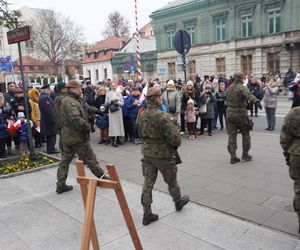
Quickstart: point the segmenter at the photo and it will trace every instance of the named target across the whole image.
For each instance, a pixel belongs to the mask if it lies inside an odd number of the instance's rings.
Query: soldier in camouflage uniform
[[[54,106],[56,118],[57,130],[60,138],[59,141],[59,147],[62,153],[63,151],[63,145],[61,135],[62,125],[60,109],[62,100],[66,93],[66,84],[63,82],[61,82],[57,84],[57,89],[59,90],[59,94],[58,95],[55,99],[55,103]]]
[[[250,101],[257,104],[260,109],[263,109],[259,101],[255,96],[251,94],[247,87],[243,86],[244,74],[242,73],[236,73],[234,77],[234,81],[228,89],[226,93],[228,107],[226,113],[227,129],[228,137],[228,151],[231,156],[231,163],[233,164],[238,162],[241,160],[236,156],[237,144],[237,135],[239,131],[242,135],[242,143],[243,149],[242,160],[249,161],[253,158],[248,153],[250,149],[251,145],[250,130],[249,119],[247,109],[247,102]]]
[[[100,167],[95,155],[91,148],[89,140],[90,126],[86,118],[83,106],[84,106],[83,101],[81,97],[82,93],[81,87],[81,83],[75,80],[70,80],[66,86],[67,88],[67,92],[62,99],[60,107],[61,131],[63,146],[63,150],[62,158],[57,173],[57,187],[56,191],[58,194],[72,190],[73,186],[66,185],[66,180],[68,175],[69,165],[73,159],[74,153],[78,155],[79,159],[83,161],[91,170],[94,175],[99,178],[104,175],[104,171]],[[97,112],[96,107],[89,107],[89,112]]]
[[[151,207],[152,201],[152,190],[157,178],[158,171],[160,171],[163,176],[164,180],[168,185],[169,192],[173,199],[177,211],[179,211],[187,204],[189,200],[188,196],[182,196],[177,181],[177,169],[176,162],[174,158],[174,153],[180,145],[181,141],[179,128],[175,124],[170,115],[161,111],[161,91],[159,87],[152,87],[148,89],[147,100],[147,109],[139,116],[137,124],[140,134],[143,140],[142,151],[143,156],[142,163],[142,169],[144,177],[144,183],[141,200],[144,212],[143,221],[143,225],[147,225],[154,221],[158,220],[158,215],[152,213]]]
[[[280,142],[283,149],[283,153],[286,159],[286,163],[289,167],[289,173],[291,178],[294,182],[294,190],[295,194],[293,203],[294,209],[298,216],[299,226],[300,224],[300,107],[294,107],[288,114],[285,118],[284,123],[282,127],[280,138]],[[300,235],[300,226],[298,232]]]

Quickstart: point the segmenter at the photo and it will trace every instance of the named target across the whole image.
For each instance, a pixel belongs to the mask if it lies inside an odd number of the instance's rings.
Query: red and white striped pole
[[[136,45],[137,61],[137,68],[138,78],[138,82],[141,83],[141,78],[142,80],[141,73],[141,68],[140,51],[139,34],[138,23],[138,19],[137,4],[137,0],[135,0],[135,13],[136,27],[136,31],[135,35],[136,41]]]

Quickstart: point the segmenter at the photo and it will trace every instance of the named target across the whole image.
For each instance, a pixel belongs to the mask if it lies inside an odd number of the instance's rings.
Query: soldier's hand
[[[261,111],[262,109],[263,108],[261,103],[259,102],[261,101],[257,101],[255,102],[257,106]]]

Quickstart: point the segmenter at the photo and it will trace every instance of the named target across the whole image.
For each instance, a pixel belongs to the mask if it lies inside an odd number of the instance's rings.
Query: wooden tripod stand
[[[131,237],[136,250],[141,250],[143,249],[135,226],[123,191],[119,178],[114,165],[108,163],[107,168],[110,178],[110,180],[96,179],[90,178],[86,176],[83,161],[76,160],[76,166],[78,175],[77,177],[77,181],[80,185],[85,212],[85,216],[83,230],[82,239],[81,250],[89,250],[90,242],[92,240],[93,249],[98,250],[100,249],[94,218],[94,209],[97,187],[108,188],[114,189],[121,209]]]

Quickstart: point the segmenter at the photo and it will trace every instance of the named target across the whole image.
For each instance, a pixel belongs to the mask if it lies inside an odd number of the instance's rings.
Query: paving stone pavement
[[[186,139],[187,135],[183,135],[183,140],[179,152],[183,161],[178,167],[178,179],[183,193],[189,194],[193,202],[227,213],[252,222],[298,236],[298,222],[297,217],[292,208],[293,190],[293,183],[289,177],[288,172],[279,142],[279,133],[283,119],[283,115],[287,113],[291,104],[284,97],[280,97],[279,116],[277,119],[277,129],[273,132],[269,133],[264,130],[266,119],[261,110],[259,118],[253,118],[255,123],[254,130],[251,134],[252,146],[250,153],[253,157],[252,162],[242,162],[233,165],[229,163],[229,155],[227,151],[227,136],[226,131],[219,131],[211,137],[205,135],[199,136],[193,141]],[[122,179],[142,185],[143,179],[140,161],[141,157],[140,146],[126,143],[118,148],[97,144],[98,131],[92,135],[92,145],[99,159],[103,161],[103,165],[108,162],[115,163]],[[159,174],[155,189],[168,193],[168,188]],[[239,134],[237,155],[241,156],[241,138]],[[281,223],[287,218],[290,223]]]
[[[84,217],[84,212],[80,190],[78,185],[75,181],[76,174],[74,165],[70,170],[68,182],[75,186],[73,191],[59,195],[55,194],[56,169],[54,168],[1,180],[0,185],[0,250],[73,250],[80,249]],[[142,218],[142,208],[140,202],[140,195],[142,186],[125,180],[121,180],[123,189],[144,250],[224,250],[258,249],[271,250],[293,250],[300,249],[300,240],[296,237],[248,222],[237,218],[191,202],[180,212],[176,212],[174,205],[169,195],[158,191],[153,191],[153,210],[161,216],[158,221],[146,227],[141,224]],[[130,250],[134,248],[115,195],[113,190],[97,188],[94,217],[101,249],[108,250]],[[291,222],[292,218],[277,216],[269,221],[270,225],[280,223],[285,226]],[[91,172],[87,171],[87,175],[91,176]]]

